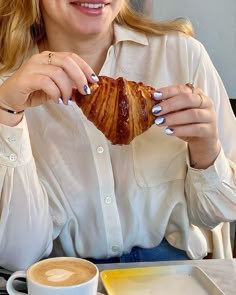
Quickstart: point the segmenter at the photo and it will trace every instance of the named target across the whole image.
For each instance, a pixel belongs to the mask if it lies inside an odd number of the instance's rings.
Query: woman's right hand
[[[34,55],[7,79],[0,87],[0,106],[4,108],[16,111],[22,111],[29,107],[39,106],[49,100],[52,100],[58,103],[61,97],[65,105],[68,101],[71,97],[73,87],[75,87],[83,94],[89,94],[88,82],[92,83],[97,82],[97,77],[86,62],[76,54],[67,52],[53,52],[49,57],[50,51],[44,51],[44,52]]]

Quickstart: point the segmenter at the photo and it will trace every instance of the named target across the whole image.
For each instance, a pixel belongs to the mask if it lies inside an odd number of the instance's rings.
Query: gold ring
[[[52,59],[53,53],[51,52],[49,52],[48,57],[48,64],[50,65],[52,63]]]
[[[193,84],[194,83],[186,83],[185,85],[192,90],[192,94],[194,92],[194,88],[195,88]]]
[[[198,94],[201,100],[199,105],[198,108],[201,109],[203,102],[203,96],[200,94]]]

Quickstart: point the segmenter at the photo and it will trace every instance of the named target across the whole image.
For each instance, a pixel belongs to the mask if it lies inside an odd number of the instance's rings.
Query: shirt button
[[[12,154],[9,156],[9,160],[13,162],[17,160],[17,156],[15,154]]]
[[[120,252],[120,247],[115,245],[112,246],[112,251],[115,252]]]
[[[98,146],[97,148],[97,152],[100,154],[102,154],[104,152],[104,148],[102,146]]]
[[[105,201],[106,204],[111,204],[112,200],[112,198],[108,196],[107,196],[104,201]]]
[[[8,140],[9,142],[14,144],[16,141],[16,137],[14,136],[10,136],[12,137],[8,137]]]

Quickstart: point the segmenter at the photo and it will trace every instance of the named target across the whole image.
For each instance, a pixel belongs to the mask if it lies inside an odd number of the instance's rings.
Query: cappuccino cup
[[[7,281],[7,290],[10,295],[21,294],[25,294],[14,289],[14,281],[20,278],[26,278],[28,293],[30,295],[97,295],[99,272],[95,264],[87,260],[79,258],[69,257],[57,257],[42,260],[29,267],[27,271],[18,271],[13,273]]]

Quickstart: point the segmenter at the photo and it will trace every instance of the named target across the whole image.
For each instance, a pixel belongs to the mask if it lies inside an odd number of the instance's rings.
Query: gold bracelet
[[[0,106],[0,109],[11,114],[17,115],[20,114],[24,113],[24,110],[20,111],[18,111],[10,110]]]

